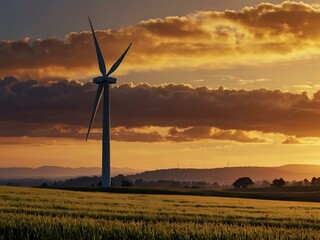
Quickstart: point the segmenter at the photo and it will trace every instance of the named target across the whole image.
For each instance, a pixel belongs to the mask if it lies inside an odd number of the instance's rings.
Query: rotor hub
[[[99,84],[101,83],[108,82],[110,84],[115,84],[117,80],[118,79],[106,76],[105,77],[103,76],[100,76],[93,78],[93,83]]]

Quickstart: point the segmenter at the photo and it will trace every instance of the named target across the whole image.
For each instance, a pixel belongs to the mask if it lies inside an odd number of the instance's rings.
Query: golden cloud
[[[266,142],[265,140],[257,137],[250,137],[246,131],[236,130],[223,130],[209,127],[205,126],[198,127],[192,127],[184,129],[178,129],[175,127],[170,129],[165,139],[176,142],[186,142],[204,140],[226,140],[239,142],[246,143],[259,143]]]
[[[301,143],[298,138],[297,138],[294,136],[290,136],[286,138],[282,143],[283,144],[299,144]]]
[[[262,3],[254,7],[247,7],[238,11],[228,11],[219,12],[215,11],[197,12],[193,14],[181,17],[174,16],[161,19],[151,19],[117,30],[96,31],[108,66],[116,60],[129,43],[133,41],[133,46],[120,70],[120,74],[130,70],[143,71],[153,69],[176,68],[208,68],[212,69],[231,66],[237,64],[259,64],[268,62],[289,61],[304,58],[309,58],[320,53],[320,30],[318,26],[320,19],[320,10],[301,2],[286,1],[278,5],[267,3]],[[16,74],[14,75],[26,77],[71,77],[75,78],[90,76],[97,74],[96,58],[91,32],[82,32],[67,34],[64,39],[53,38],[32,40],[27,39],[20,41],[0,41],[0,76]]]

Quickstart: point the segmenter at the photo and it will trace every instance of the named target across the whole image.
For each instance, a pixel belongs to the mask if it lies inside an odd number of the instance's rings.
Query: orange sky
[[[133,45],[117,73],[118,83],[111,91],[112,137],[112,166],[145,169],[184,167],[198,168],[231,166],[270,166],[294,163],[320,164],[319,138],[320,134],[320,85],[318,79],[320,71],[320,32],[317,26],[320,19],[320,9],[317,4],[287,1],[280,4],[263,3],[233,10],[195,10],[185,15],[148,19],[130,24],[124,27],[112,29],[98,29],[97,34],[108,67],[116,59],[132,40]],[[0,167],[36,167],[46,165],[77,167],[83,166],[90,167],[101,165],[101,143],[100,138],[101,114],[97,116],[91,141],[85,142],[86,129],[89,122],[96,87],[90,83],[92,78],[99,75],[91,33],[87,31],[69,33],[64,38],[51,36],[35,40],[26,39],[0,41],[0,109],[1,113],[0,122]]]

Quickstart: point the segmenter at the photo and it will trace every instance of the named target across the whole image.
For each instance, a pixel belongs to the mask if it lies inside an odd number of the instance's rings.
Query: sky
[[[135,0],[88,1],[84,0],[54,1],[32,0],[0,1],[0,167],[38,167],[42,166],[89,167],[101,167],[101,105],[89,141],[85,141],[97,86],[91,82],[99,73],[94,45],[88,19],[90,15],[108,69],[132,41],[132,46],[124,60],[113,76],[119,80],[111,88],[111,165],[115,167],[129,167],[141,170],[168,168],[208,168],[232,166],[277,166],[287,164],[320,164],[320,40],[320,5],[318,1],[200,0]]]

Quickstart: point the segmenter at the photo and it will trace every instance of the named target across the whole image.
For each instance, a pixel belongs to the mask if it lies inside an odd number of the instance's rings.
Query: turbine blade
[[[96,114],[99,104],[102,94],[102,92],[104,88],[104,87],[103,83],[100,83],[97,90],[96,97],[94,102],[94,106],[92,115],[90,123],[87,134],[86,139],[87,142],[89,135],[94,119],[96,115]]]
[[[100,71],[103,76],[105,76],[106,72],[106,68],[103,56],[100,49],[99,44],[95,35],[95,34],[90,18],[88,17],[90,25],[92,32],[95,45],[97,55],[99,66]]]
[[[132,44],[131,42],[130,44],[126,50],[125,51],[120,57],[113,65],[110,69],[108,73],[107,72],[107,76],[108,76],[116,70],[121,63],[125,56]]]

